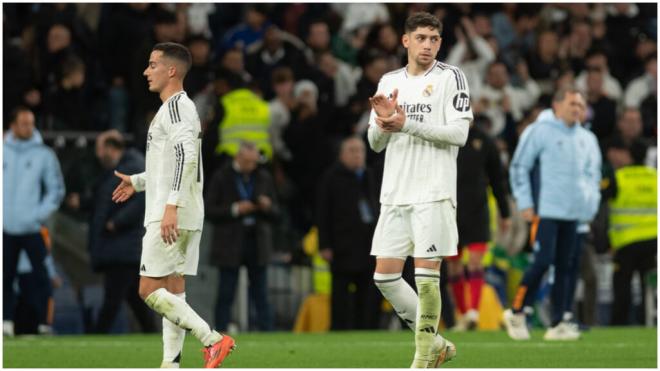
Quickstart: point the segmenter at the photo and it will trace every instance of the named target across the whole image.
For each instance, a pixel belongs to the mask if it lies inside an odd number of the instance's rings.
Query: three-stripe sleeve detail
[[[173,124],[181,121],[181,120],[178,107],[178,102],[182,95],[179,95],[170,100],[168,104],[168,110],[170,117],[171,123]]]
[[[180,189],[184,163],[185,159],[185,154],[183,146],[184,144],[180,143],[175,145],[175,149],[176,163],[174,178],[172,184],[172,191],[179,191]]]
[[[446,69],[450,69],[454,75],[458,91],[459,90],[466,90],[466,86],[467,86],[464,75],[463,74],[458,68],[441,62],[439,62],[436,66],[443,70]]]

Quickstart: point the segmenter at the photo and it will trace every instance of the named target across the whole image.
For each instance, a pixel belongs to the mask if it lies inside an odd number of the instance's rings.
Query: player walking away
[[[441,44],[442,23],[427,12],[415,13],[407,19],[402,41],[408,55],[408,66],[384,75],[379,83],[376,95],[370,99],[372,107],[368,137],[371,148],[378,153],[387,147],[380,201],[382,206],[374,236],[371,254],[376,256],[375,283],[400,316],[415,333],[416,352],[411,367],[418,368],[435,367],[453,358],[456,353],[455,345],[438,334],[441,305],[439,285],[441,258],[457,254],[458,236],[456,222],[456,160],[459,147],[464,145],[468,136],[469,124],[473,118],[469,102],[469,91],[464,74],[456,67],[435,60]],[[407,256],[413,256],[418,296],[400,276]]]
[[[533,223],[534,258],[532,263],[526,270],[517,291],[511,307],[504,312],[504,322],[509,336],[515,340],[529,340],[530,336],[526,323],[526,313],[532,310],[540,282],[550,266],[554,265],[554,280],[551,295],[552,312],[551,325],[544,336],[544,340],[577,340],[580,334],[563,316],[566,306],[575,247],[578,222],[584,213],[585,203],[581,182],[589,170],[591,148],[582,134],[579,120],[584,99],[580,92],[572,87],[565,87],[556,92],[553,99],[552,110],[543,111],[532,125],[524,130],[511,162],[510,181],[514,197],[524,219]]]
[[[140,268],[139,294],[148,306],[163,316],[163,339],[164,347],[162,368],[178,368],[186,330],[188,330],[204,344],[205,368],[218,368],[235,346],[234,340],[213,330],[185,301],[185,275],[195,275],[197,271],[200,241],[204,217],[203,188],[203,172],[200,154],[200,121],[194,105],[183,89],[183,80],[191,65],[190,52],[184,46],[174,43],[161,43],[155,45],[151,53],[148,66],[143,73],[147,78],[150,92],[158,92],[163,103],[150,125],[147,138],[145,172],[129,176],[116,172],[121,181],[113,193],[113,202],[124,202],[136,192],[146,191],[145,223],[146,233],[144,237]]]

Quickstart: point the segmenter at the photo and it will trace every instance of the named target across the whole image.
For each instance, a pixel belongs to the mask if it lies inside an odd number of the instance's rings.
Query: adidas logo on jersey
[[[426,250],[427,254],[429,252],[437,252],[437,249],[433,243],[431,246],[431,247]]]

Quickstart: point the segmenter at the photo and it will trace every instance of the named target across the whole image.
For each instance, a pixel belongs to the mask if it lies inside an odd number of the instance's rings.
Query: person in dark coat
[[[457,221],[459,236],[459,254],[447,259],[449,280],[457,307],[462,316],[457,325],[457,329],[475,329],[478,321],[478,311],[482,287],[484,283],[484,269],[482,261],[490,239],[490,223],[487,190],[490,185],[496,199],[500,216],[500,229],[507,230],[510,224],[510,212],[507,199],[508,195],[503,168],[495,142],[480,128],[472,122],[466,145],[459,150],[457,162]],[[466,268],[462,263],[462,252],[466,249],[470,252]],[[470,301],[465,298],[465,284],[469,285]]]
[[[230,318],[231,308],[235,297],[239,274],[239,268],[243,265],[247,266],[249,282],[249,297],[256,310],[258,320],[257,327],[263,331],[271,330],[273,326],[272,314],[267,295],[267,268],[272,248],[272,223],[278,214],[278,205],[275,196],[275,186],[271,175],[264,169],[257,167],[260,154],[254,143],[242,142],[234,160],[227,163],[215,172],[211,179],[206,199],[205,208],[206,217],[214,224],[211,257],[212,264],[218,266],[220,281],[216,307],[216,328],[220,331],[226,331]]]
[[[125,203],[117,204],[112,201],[112,193],[118,183],[113,171],[115,169],[120,172],[130,174],[144,172],[145,160],[140,153],[132,149],[126,149],[121,135],[117,130],[101,133],[97,139],[96,154],[105,171],[95,183],[92,202],[91,219],[89,230],[89,250],[93,271],[102,273],[104,277],[104,301],[93,332],[108,333],[112,327],[124,300],[128,303],[139,323],[143,332],[156,332],[155,320],[151,311],[138,295],[139,275],[142,239],[144,232],[143,223],[145,202],[143,193],[139,193]]]
[[[375,268],[375,258],[370,255],[371,243],[379,212],[378,187],[371,169],[365,167],[366,150],[363,140],[358,137],[349,137],[341,143],[339,161],[326,171],[319,183],[317,199],[317,224],[319,232],[319,248],[321,256],[331,264],[332,281],[331,312],[331,326],[333,330],[364,329],[378,329],[382,296],[373,283],[373,272]]]

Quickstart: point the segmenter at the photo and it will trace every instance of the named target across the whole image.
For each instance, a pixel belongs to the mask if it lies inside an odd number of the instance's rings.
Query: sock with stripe
[[[392,306],[401,319],[414,331],[416,327],[416,320],[417,304],[418,300],[417,295],[411,286],[401,277],[401,273],[388,274],[378,273],[374,273],[374,280],[376,285],[386,299]]]
[[[415,278],[418,294],[418,307],[416,319],[415,341],[416,349],[416,357],[431,357],[431,350],[438,327],[441,310],[441,304],[439,284],[440,278],[440,273],[438,270],[422,268],[415,268]]]
[[[204,346],[209,346],[221,340],[223,336],[210,329],[209,325],[182,299],[171,293],[164,288],[160,288],[150,294],[145,301],[148,306],[179,327],[183,329],[190,330],[193,335],[202,342]]]
[[[178,326],[163,316],[162,321],[163,333],[162,337],[163,341],[163,363],[169,363],[176,368],[180,363],[183,346],[185,338],[186,330]],[[184,293],[173,294],[185,302],[186,294]]]

